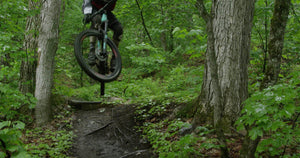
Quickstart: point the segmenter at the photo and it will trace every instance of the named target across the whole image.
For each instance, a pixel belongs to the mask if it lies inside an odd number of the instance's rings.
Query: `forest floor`
[[[76,136],[74,140],[73,146],[71,151],[72,157],[77,158],[123,158],[156,157],[152,154],[151,145],[147,141],[143,140],[140,133],[135,130],[136,123],[134,117],[135,105],[127,105],[111,106],[107,105],[103,107],[91,108],[85,108],[90,106],[89,105],[79,104],[79,108],[75,111],[75,115],[73,121],[73,130]]]

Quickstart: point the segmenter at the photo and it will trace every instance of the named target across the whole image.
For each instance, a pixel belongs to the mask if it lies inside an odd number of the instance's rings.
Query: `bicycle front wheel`
[[[80,66],[86,74],[95,80],[102,82],[109,82],[114,80],[120,75],[122,67],[121,58],[120,52],[116,46],[110,38],[107,39],[106,48],[106,52],[104,57],[100,57],[98,52],[98,56],[96,52],[98,51],[104,51],[102,47],[103,45],[103,35],[96,30],[89,29],[80,33],[75,40],[74,49],[76,59]],[[96,54],[94,60],[95,58],[95,63],[92,65],[89,56],[91,51]],[[94,46],[91,46],[91,37],[96,39],[96,41],[93,41]]]

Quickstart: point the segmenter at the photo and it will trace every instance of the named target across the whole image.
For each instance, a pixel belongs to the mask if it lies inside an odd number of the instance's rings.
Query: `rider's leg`
[[[122,37],[123,31],[123,29],[121,23],[117,22],[115,24],[110,27],[113,31],[114,32],[113,36],[113,40],[114,44],[118,47]],[[115,69],[116,63],[115,56],[113,56],[111,60],[110,68],[111,66],[110,70],[112,73]]]
[[[90,51],[88,57],[88,64],[92,66],[94,66],[96,64],[96,60],[95,49],[96,37],[92,36],[90,38]],[[101,16],[99,15],[95,16],[92,20],[92,25],[91,23],[90,29],[97,29],[96,26],[97,23],[101,20]]]
[[[111,27],[111,28],[114,32],[113,37],[113,41],[118,48],[120,42],[122,38],[123,33],[123,29],[121,23],[117,22],[112,26]]]
[[[95,48],[96,37],[92,36],[90,38],[90,51],[88,57],[88,64],[92,66],[96,64]]]
[[[114,31],[113,40],[114,44],[118,47],[122,37],[123,32],[123,28],[121,24],[112,12],[107,12],[109,24],[109,28]]]

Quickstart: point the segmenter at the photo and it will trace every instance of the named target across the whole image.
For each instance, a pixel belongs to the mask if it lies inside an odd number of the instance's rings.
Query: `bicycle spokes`
[[[117,49],[113,43],[108,37],[106,47],[106,49],[103,48],[103,37],[100,33],[95,30],[88,30],[81,33],[77,39],[75,43],[75,54],[78,62],[83,70],[91,77],[97,80],[107,82],[111,81],[117,78],[121,71],[121,60],[120,55]],[[89,59],[94,59],[94,62],[90,62]],[[91,47],[91,42],[93,44]],[[92,58],[91,56],[92,53]]]

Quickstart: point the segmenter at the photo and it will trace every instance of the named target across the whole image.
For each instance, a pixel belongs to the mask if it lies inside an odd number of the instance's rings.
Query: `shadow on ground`
[[[112,107],[98,108],[90,110],[82,110],[82,108],[76,110],[74,119],[73,124],[75,134],[74,143],[72,150],[72,157],[81,158],[148,158],[155,157],[152,153],[150,144],[149,144],[142,139],[139,133],[134,130],[134,126],[136,125],[134,118],[134,111],[135,107],[132,105],[121,105],[116,107]]]

